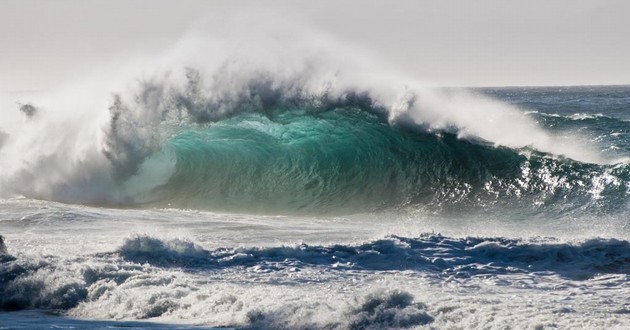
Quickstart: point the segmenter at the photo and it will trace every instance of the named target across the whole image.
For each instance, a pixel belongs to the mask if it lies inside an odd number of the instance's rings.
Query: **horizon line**
[[[523,85],[480,85],[470,86],[442,85],[426,86],[432,88],[452,88],[473,89],[504,88],[544,88],[561,87],[570,88],[593,87],[630,87],[630,83],[626,83],[622,84],[574,84],[530,85],[525,84]],[[54,92],[54,90],[33,89],[31,90],[0,90],[0,93],[4,93],[8,94],[13,93],[37,93]]]

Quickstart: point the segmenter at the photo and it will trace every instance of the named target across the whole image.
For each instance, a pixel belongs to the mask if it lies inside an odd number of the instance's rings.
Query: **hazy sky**
[[[132,55],[157,53],[175,43],[194,21],[210,13],[229,16],[239,12],[278,11],[277,21],[281,22],[287,13],[293,13],[307,24],[312,25],[344,42],[355,44],[400,67],[421,79],[444,85],[469,86],[609,84],[630,84],[630,0],[531,0],[513,1],[497,0],[455,1],[451,0],[379,1],[169,1],[153,0],[140,1],[42,0],[0,0],[0,90],[8,91],[53,89],[60,81],[79,78],[81,74],[96,67],[114,67],[122,64]]]

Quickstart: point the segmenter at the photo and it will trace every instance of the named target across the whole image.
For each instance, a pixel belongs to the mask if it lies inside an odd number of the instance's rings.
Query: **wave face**
[[[160,200],[186,208],[224,208],[235,209],[250,208],[257,211],[316,211],[339,210],[358,211],[420,203],[437,202],[441,195],[455,194],[464,196],[471,185],[496,172],[509,171],[521,161],[517,154],[460,141],[453,135],[442,136],[412,132],[392,127],[372,109],[346,105],[329,110],[275,109],[265,114],[246,114],[233,117],[203,128],[182,132],[169,140],[164,151],[176,159],[175,171],[168,182],[157,189]],[[494,168],[482,165],[497,155],[500,163]]]
[[[582,210],[595,207],[612,211],[624,209],[630,175],[628,166],[586,164],[525,149],[517,150],[490,145],[481,141],[461,140],[455,134],[418,131],[415,127],[393,127],[374,108],[344,105],[330,110],[272,109],[266,113],[241,114],[206,126],[186,130],[169,139],[164,149],[147,161],[145,166],[161,166],[165,159],[174,159],[174,168],[168,182],[154,189],[146,199],[152,203],[197,209],[244,210],[262,212],[353,212],[418,205],[449,209],[512,205],[527,208],[536,205],[559,209],[578,208]]]
[[[199,73],[189,69],[185,89],[158,92],[161,108],[158,121],[161,129],[171,134],[160,142],[121,134],[125,127],[141,126],[138,120],[146,121],[146,116],[129,116],[129,109],[155,109],[154,101],[134,100],[130,106],[119,99],[110,109],[113,114],[107,154],[121,179],[129,186],[147,181],[142,178],[166,171],[167,180],[134,198],[131,203],[198,209],[274,213],[347,213],[406,208],[453,212],[477,210],[492,211],[506,208],[526,214],[543,212],[548,215],[591,212],[597,215],[626,212],[630,169],[625,163],[600,164],[555,154],[528,136],[541,134],[537,126],[519,133],[532,117],[550,130],[560,125],[564,140],[549,133],[544,138],[566,148],[576,126],[595,119],[592,129],[607,132],[609,138],[617,138],[629,126],[621,119],[581,113],[552,114],[533,112],[528,116],[512,113],[509,107],[498,110],[504,118],[491,111],[482,113],[516,129],[513,137],[523,141],[516,143],[488,141],[494,134],[472,134],[466,123],[468,119],[452,118],[450,124],[424,120],[428,105],[415,100],[425,94],[405,94],[406,110],[395,115],[393,109],[366,92],[359,93],[353,90],[315,95],[284,81],[280,83],[264,78],[250,79],[237,97],[222,95],[211,97],[201,95]],[[467,106],[489,108],[494,105],[466,95],[467,102],[459,110],[466,114]],[[446,109],[463,96],[456,92],[446,93]],[[140,95],[155,93],[156,85],[144,85]],[[620,158],[628,151],[623,146],[608,158]],[[172,125],[173,109],[177,109],[177,125]],[[604,141],[607,147],[614,145],[614,141]],[[496,124],[488,123],[487,129],[492,130]],[[136,141],[144,141],[141,149]],[[594,144],[589,139],[582,144]]]

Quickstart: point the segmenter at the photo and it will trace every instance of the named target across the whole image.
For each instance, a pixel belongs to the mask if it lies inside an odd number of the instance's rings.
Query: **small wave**
[[[208,264],[208,252],[204,250],[199,246],[191,242],[177,239],[166,241],[147,236],[139,236],[132,239],[127,239],[123,245],[118,251],[125,259],[136,262],[143,263],[148,263],[159,266],[171,266],[187,267],[200,265],[203,266]]]
[[[120,255],[127,260],[142,263],[146,262],[161,267],[198,267],[212,269],[243,267],[274,271],[298,267],[324,267],[331,270],[338,269],[368,270],[372,271],[405,270],[446,273],[465,277],[478,275],[539,272],[548,272],[574,279],[584,279],[600,274],[630,274],[630,242],[611,239],[593,239],[577,243],[532,242],[501,238],[450,238],[438,235],[425,235],[418,238],[392,237],[359,245],[312,246],[304,244],[293,247],[250,248],[222,249],[207,251],[191,243],[178,240],[166,241],[144,236],[128,239],[119,251]]]
[[[604,120],[610,122],[615,122],[622,123],[627,121],[613,116],[602,113],[592,113],[580,112],[567,114],[563,113],[545,112],[537,110],[528,110],[523,112],[527,115],[540,118],[545,118],[549,120],[553,120],[554,124],[556,122],[561,123],[561,120],[574,121],[579,122],[595,120]]]
[[[349,329],[371,329],[394,328],[408,328],[414,326],[423,325],[431,323],[435,319],[426,313],[426,306],[421,303],[414,303],[412,295],[406,292],[398,290],[392,291],[383,291],[371,294],[365,297],[363,302],[358,306],[350,311]]]
[[[567,117],[573,120],[579,120],[594,119],[598,118],[607,117],[603,114],[599,113],[594,114],[586,113],[575,113]]]
[[[560,126],[560,128],[571,125],[571,123],[577,124],[592,123],[596,124],[601,121],[606,123],[609,125],[622,124],[626,122],[626,120],[602,113],[587,113],[583,112],[566,114],[564,113],[544,112],[536,110],[524,111],[527,115],[541,120],[543,124],[552,124]]]
[[[563,118],[560,114],[552,113],[548,113],[542,112],[535,110],[528,110],[530,111],[526,111],[525,114],[530,115],[540,116],[544,117],[559,118]]]
[[[409,328],[445,322],[442,313],[448,313],[450,306],[427,306],[417,300],[406,290],[386,285],[375,287],[368,283],[368,291],[362,286],[354,288],[362,293],[355,296],[352,292],[334,296],[347,301],[329,301],[329,291],[311,297],[303,290],[309,290],[315,281],[327,288],[342,285],[353,279],[375,278],[395,274],[396,283],[403,276],[428,279],[440,283],[464,282],[482,279],[518,289],[525,279],[531,278],[533,283],[539,282],[543,294],[549,289],[548,282],[558,283],[580,287],[600,281],[623,288],[624,276],[630,274],[630,243],[626,241],[595,239],[572,243],[563,243],[548,239],[518,240],[498,237],[492,238],[474,237],[454,238],[430,234],[412,238],[393,236],[360,244],[278,246],[261,248],[236,248],[230,247],[208,250],[191,241],[180,239],[168,240],[147,236],[130,237],[114,252],[65,258],[53,256],[30,256],[19,254],[0,259],[0,310],[44,309],[50,312],[103,319],[137,319],[195,317],[211,320],[212,324],[239,328],[352,329]],[[286,294],[269,297],[270,291],[276,290],[278,284],[289,297],[309,297],[283,300]],[[558,313],[569,313],[571,308],[558,308]],[[457,314],[445,318],[457,321]],[[548,280],[538,281],[543,276]]]
[[[326,324],[308,323],[304,320],[296,322],[292,316],[293,310],[286,308],[277,311],[265,312],[257,310],[250,311],[247,315],[248,323],[247,329],[313,329],[317,328],[336,329],[404,329],[432,323],[435,319],[426,312],[426,306],[421,303],[414,302],[414,297],[409,293],[398,290],[386,291],[382,290],[368,295],[347,311],[343,319]]]

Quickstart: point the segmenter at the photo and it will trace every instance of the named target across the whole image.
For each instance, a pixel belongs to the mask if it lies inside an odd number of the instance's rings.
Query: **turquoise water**
[[[147,157],[144,170],[167,161],[176,164],[168,180],[143,197],[149,205],[238,212],[261,212],[269,214],[346,214],[387,209],[429,209],[442,212],[505,212],[507,217],[514,212],[521,214],[544,214],[553,218],[569,213],[624,214],[628,211],[626,198],[630,181],[630,167],[622,161],[610,164],[587,163],[525,147],[516,149],[493,145],[488,141],[472,138],[461,139],[453,132],[427,130],[418,125],[390,123],[378,107],[369,102],[358,105],[348,102],[332,106],[294,105],[266,109],[265,113],[253,112],[232,115],[224,119],[183,129],[165,142],[160,150]],[[544,127],[558,133],[579,131],[610,158],[625,156],[629,151],[624,108],[618,108],[618,94],[605,98],[609,90],[600,88],[590,92],[579,89],[565,95],[568,100],[550,99],[547,107],[540,105],[541,100],[520,101],[526,106],[538,106],[538,110],[528,114]],[[577,109],[569,101],[579,97],[601,98],[597,108]],[[508,100],[520,90],[486,90]],[[567,105],[557,112],[558,102]]]

